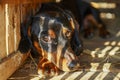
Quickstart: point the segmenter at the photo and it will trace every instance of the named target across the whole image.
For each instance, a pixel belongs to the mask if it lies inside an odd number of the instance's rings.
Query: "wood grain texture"
[[[5,3],[14,4],[23,4],[36,3],[41,3],[52,2],[56,2],[58,0],[1,0],[0,3],[5,4]]]
[[[28,56],[28,54],[25,54],[17,53],[11,56],[12,57],[7,57],[7,58],[4,62],[0,63],[0,80],[7,80],[7,78],[11,76],[15,71],[15,70],[19,68],[19,67],[24,61]]]

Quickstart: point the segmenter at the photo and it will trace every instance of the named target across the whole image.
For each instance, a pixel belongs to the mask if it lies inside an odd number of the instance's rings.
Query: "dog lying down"
[[[26,53],[27,52],[32,48],[34,48],[42,57],[39,62],[38,65],[38,73],[41,74],[49,75],[53,73],[55,74],[55,75],[59,73],[59,70],[66,71],[74,71],[79,69],[80,65],[78,57],[82,52],[83,50],[83,45],[81,40],[80,39],[79,30],[79,26],[77,22],[74,17],[70,11],[64,10],[55,5],[47,4],[41,8],[40,12],[36,14],[33,18],[32,23],[28,26],[26,26],[22,27],[21,32],[21,40],[19,45],[19,49],[22,53]]]
[[[84,15],[84,18],[80,19],[75,18],[79,16],[77,14],[76,16],[73,10],[71,7],[71,11],[73,12],[73,14],[69,11],[70,7],[65,4],[64,5],[65,7],[69,7],[64,9],[62,8],[57,5],[51,4],[44,4],[38,13],[33,17],[32,22],[28,22],[25,24],[31,23],[29,26],[25,26],[21,27],[21,40],[19,46],[19,50],[23,53],[25,53],[32,49],[32,48],[42,56],[42,59],[39,60],[38,67],[38,74],[51,75],[55,75],[59,73],[59,70],[65,71],[69,71],[67,72],[78,70],[80,67],[80,63],[78,57],[83,51],[83,46],[82,42],[80,38],[80,34],[81,26],[78,25],[81,24],[84,29],[83,31],[84,33],[84,37],[87,38],[91,38],[93,33],[93,26],[97,26],[99,31],[99,35],[103,38],[106,38],[111,35],[110,34],[106,29],[106,28],[102,22],[98,22],[101,21],[99,17],[95,18],[93,13],[91,12],[88,14]],[[84,10],[83,12],[80,8],[81,11],[79,11],[83,13],[87,12]],[[92,11],[94,11],[94,9],[95,8],[91,7]],[[86,10],[89,10],[89,8],[86,8]],[[99,13],[100,12],[96,13],[99,14]],[[74,13],[75,17],[73,15]]]

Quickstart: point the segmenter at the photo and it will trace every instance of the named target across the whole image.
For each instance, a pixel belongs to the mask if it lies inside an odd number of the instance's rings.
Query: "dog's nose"
[[[78,68],[79,66],[79,64],[75,61],[71,61],[69,65],[68,64],[68,68],[71,70],[74,70]]]

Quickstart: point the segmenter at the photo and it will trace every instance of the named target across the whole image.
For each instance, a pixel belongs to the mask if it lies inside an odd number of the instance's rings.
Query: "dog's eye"
[[[67,28],[63,27],[62,30],[65,37],[65,38],[70,39],[72,36],[72,31]]]
[[[66,31],[65,35],[66,37],[66,38],[70,39],[71,37],[71,31]]]
[[[51,40],[50,36],[43,36],[41,39],[42,41],[46,43],[50,43],[51,41]]]

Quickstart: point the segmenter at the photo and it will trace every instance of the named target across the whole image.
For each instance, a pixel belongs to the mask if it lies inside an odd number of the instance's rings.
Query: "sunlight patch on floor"
[[[48,80],[60,80],[67,74],[69,73],[67,72],[65,72],[65,73],[54,77]]]
[[[99,63],[91,63],[91,66],[90,71],[97,71],[98,66],[99,68]]]
[[[99,75],[93,80],[102,80],[106,77],[109,72],[100,72]]]
[[[107,9],[105,8],[109,9],[113,9],[116,8],[116,4],[114,3],[101,2],[91,2],[92,6],[94,6],[96,8],[100,8]]]
[[[80,80],[89,80],[89,78],[93,75],[94,75],[95,72],[89,72],[85,74]]]
[[[73,80],[79,76],[82,72],[83,71],[81,71],[77,72],[71,73],[73,74],[66,79],[64,80]]]
[[[98,56],[99,58],[104,57],[105,57],[105,56],[107,52],[108,51],[112,49],[112,47],[110,46],[106,46],[102,51],[101,49],[101,54],[98,54]]]
[[[105,13],[101,12],[100,14],[101,18],[106,19],[115,19],[116,17],[114,13],[109,13],[111,12]]]
[[[110,71],[111,63],[105,63],[103,66],[103,71],[105,72],[109,72]]]
[[[120,80],[120,73],[118,73],[113,80]]]
[[[106,46],[110,45],[110,41],[107,41],[103,44]]]
[[[120,37],[120,31],[118,31],[118,34],[117,32],[116,37]]]
[[[120,50],[120,47],[115,47],[109,52],[109,56],[110,54],[111,56],[116,54],[116,52]]]
[[[118,43],[116,41],[112,41],[111,44],[113,46],[114,46]]]

